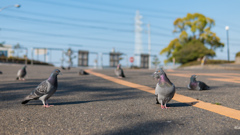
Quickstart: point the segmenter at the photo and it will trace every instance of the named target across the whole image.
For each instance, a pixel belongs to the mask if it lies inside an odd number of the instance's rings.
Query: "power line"
[[[110,14],[114,14],[112,13],[122,15],[132,16],[133,12],[124,12],[122,9],[121,11],[111,10],[99,8],[94,7],[94,8],[87,6],[78,5],[74,5],[66,3],[62,3],[50,1],[46,1],[42,0],[43,1],[30,1],[33,2],[38,2],[48,4],[60,6],[67,7],[75,8],[79,9],[83,9],[87,10],[96,11],[104,12]],[[150,17],[158,19],[173,19],[177,17],[174,17],[164,16],[156,15],[152,15],[152,13],[150,14],[144,14],[148,17]],[[166,14],[166,11],[165,12]]]
[[[86,22],[89,23],[89,22],[96,23],[113,24],[122,25],[133,25],[133,23],[121,22],[113,22],[105,21],[90,19],[86,19],[74,18],[62,16],[59,16],[47,14],[33,12],[21,11],[23,10],[18,11],[10,9],[8,10],[15,13],[20,13],[32,15],[37,16],[35,15],[39,16],[51,18],[55,18],[67,20],[76,21]]]
[[[85,1],[81,1],[81,2],[77,0],[72,0],[70,1],[75,1],[82,4],[83,3],[88,3],[89,5],[93,5],[93,4],[98,6],[101,5],[101,6],[114,7],[115,9],[117,8],[122,10],[123,9],[132,9],[141,10],[145,10],[145,12],[151,12],[151,14],[153,13],[160,12],[166,14],[183,14],[183,12],[175,12],[159,9],[157,10],[145,8],[143,7],[139,7],[129,6],[117,4],[116,6],[116,4],[108,3],[101,1],[94,1],[94,2],[90,0]]]
[[[14,16],[7,15],[3,15],[1,14],[0,16],[4,17],[8,17],[17,19],[24,20],[32,21],[40,23],[40,22],[43,23],[49,23],[53,24],[64,25],[78,27],[90,28],[95,29],[110,30],[121,32],[133,32],[133,30],[119,29],[106,27],[100,26],[102,27],[98,26],[84,25],[80,24],[68,23],[58,21],[46,20],[36,19],[24,17]]]
[[[119,40],[105,39],[101,38],[85,37],[76,36],[61,34],[55,34],[43,32],[38,32],[32,31],[22,30],[14,29],[6,28],[2,28],[2,31],[17,32],[22,33],[33,34],[45,36],[49,36],[58,37],[65,38],[69,38],[82,39],[89,40],[93,41],[91,40],[101,41],[108,42],[112,42],[116,44],[117,43],[132,44],[134,44],[134,42],[125,41]],[[161,45],[156,43],[152,43],[153,46],[163,46]],[[21,40],[23,39],[18,39]]]

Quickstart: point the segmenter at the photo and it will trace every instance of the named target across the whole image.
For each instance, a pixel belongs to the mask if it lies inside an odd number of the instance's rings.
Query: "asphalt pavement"
[[[155,97],[153,94],[115,83],[93,75],[92,74],[83,76],[78,75],[79,68],[73,68],[70,70],[61,70],[63,75],[58,76],[59,87],[57,91],[49,100],[49,104],[55,106],[48,108],[43,108],[41,101],[31,101],[26,105],[21,104],[22,99],[27,95],[42,81],[48,78],[51,73],[56,67],[42,66],[28,66],[26,81],[19,81],[15,80],[17,72],[23,65],[0,65],[0,69],[3,73],[0,76],[0,135],[11,134],[64,134],[115,135],[121,134],[146,135],[172,134],[181,135],[193,135],[197,134],[218,135],[240,135],[240,120],[235,119],[183,103],[171,100],[169,104],[170,108],[163,110],[160,106],[156,104]],[[239,97],[240,93],[238,80],[239,81],[240,71],[236,70],[208,69],[177,69],[175,70],[165,70],[169,78],[175,85],[177,93],[203,101],[214,104],[218,103],[224,106],[238,110],[240,110],[240,101]],[[126,76],[123,80],[142,85],[154,88],[156,85],[156,81],[151,76],[154,70],[148,70],[138,69],[140,70],[125,69]],[[213,89],[204,91],[193,91],[187,90],[186,86],[190,79],[191,73],[200,76],[196,79],[206,82]],[[114,77],[113,69],[104,69],[92,71]]]

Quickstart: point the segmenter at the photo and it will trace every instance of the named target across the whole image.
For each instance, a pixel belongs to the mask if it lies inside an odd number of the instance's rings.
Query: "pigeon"
[[[2,74],[2,71],[0,71],[0,74]]]
[[[204,90],[208,90],[211,88],[203,82],[199,81],[196,81],[196,77],[198,77],[196,75],[192,75],[190,79],[190,82],[187,87],[189,90],[198,90],[199,91]]]
[[[55,69],[52,73],[48,79],[42,82],[27,96],[26,96],[22,102],[22,104],[26,104],[27,103],[31,100],[38,100],[38,99],[42,101],[44,107],[49,107],[53,105],[48,105],[47,99],[48,100],[56,91],[58,86],[57,75],[62,73],[59,71],[61,70]]]
[[[118,64],[117,69],[114,70],[116,75],[117,75],[118,78],[124,78],[125,77],[123,69],[121,68],[121,64]]]
[[[82,69],[80,69],[79,74],[80,75],[89,75],[89,73],[88,73]]]
[[[26,75],[27,74],[26,69],[27,66],[25,65],[21,68],[23,69],[19,69],[17,73],[17,77],[16,80],[26,80],[24,78]]]
[[[155,77],[158,81],[158,84],[157,82],[155,90],[156,102],[157,100],[156,104],[161,104],[161,108],[163,109],[167,109],[168,107],[165,105],[174,97],[175,91],[175,86],[168,78],[166,74],[163,70],[161,67],[160,72],[156,71],[154,73],[154,79]]]
[[[62,66],[60,67],[64,70],[66,70],[66,68]]]

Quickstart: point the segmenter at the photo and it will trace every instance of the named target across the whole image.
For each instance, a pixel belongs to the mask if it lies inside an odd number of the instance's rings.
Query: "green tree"
[[[17,57],[19,57],[19,50],[21,47],[19,43],[17,43],[14,47],[14,51],[15,49],[17,53]]]
[[[224,44],[220,42],[220,38],[215,33],[211,31],[211,28],[215,25],[215,21],[212,19],[204,16],[204,15],[197,13],[193,13],[195,14],[188,13],[186,17],[181,18],[177,18],[173,23],[175,28],[173,32],[176,33],[180,33],[178,38],[173,39],[169,44],[167,47],[162,50],[161,50],[160,54],[165,54],[166,52],[168,59],[164,62],[171,62],[173,57],[175,57],[176,61],[176,62],[181,63],[184,61],[184,63],[189,61],[193,61],[200,57],[204,56],[205,55],[215,56],[215,51],[217,48],[224,47]],[[198,50],[192,59],[186,58],[187,59],[185,60],[180,60],[180,59],[176,57],[179,56],[179,51],[181,52],[185,52],[185,48],[188,53],[190,45],[194,50],[194,46],[195,47],[199,49],[204,49],[200,51],[201,53],[197,53],[199,52]],[[181,57],[181,59],[184,59],[185,59],[185,57]],[[203,46],[199,43],[200,41],[203,45]],[[194,43],[198,43],[199,44],[194,44]],[[195,42],[190,42],[193,41]]]
[[[6,42],[1,42],[0,45],[0,47],[4,47],[4,43]]]
[[[155,70],[160,63],[161,63],[157,56],[155,55],[153,58],[152,64],[155,66]]]
[[[191,40],[191,41],[183,45],[182,45],[181,49],[180,49],[176,52],[173,54],[173,58],[174,57],[176,62],[184,64],[190,61],[193,61],[199,58],[203,58],[206,55],[211,56],[215,56],[215,52],[211,49],[209,49],[206,47],[204,45],[201,41],[194,39],[196,40]]]
[[[71,67],[73,64],[73,59],[77,57],[73,55],[75,54],[74,53],[72,49],[70,47],[67,51],[66,53],[65,51],[65,55],[68,57],[68,61],[67,62],[69,63],[69,67]]]

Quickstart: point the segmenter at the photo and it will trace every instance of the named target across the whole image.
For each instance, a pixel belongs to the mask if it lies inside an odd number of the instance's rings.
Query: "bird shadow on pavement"
[[[166,105],[169,107],[188,107],[196,104],[199,102],[190,102],[188,103],[170,103]]]
[[[79,104],[91,102],[93,101],[70,101],[68,102],[49,102],[50,105],[68,105],[75,104]],[[42,102],[40,101],[35,100],[40,103],[33,103],[25,104],[25,106],[34,106],[41,105],[42,107]],[[32,102],[34,102],[33,100]]]
[[[170,103],[172,104],[167,104],[167,107],[185,107],[192,106],[186,103]]]

